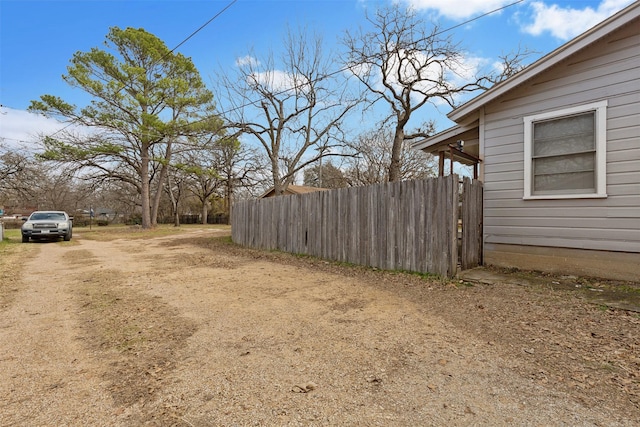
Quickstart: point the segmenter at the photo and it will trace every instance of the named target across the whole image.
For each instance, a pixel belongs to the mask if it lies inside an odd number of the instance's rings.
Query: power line
[[[167,55],[173,53],[174,51],[185,43],[203,29],[207,26],[213,21],[225,12],[234,4],[238,1],[236,0],[232,0],[231,2],[215,15],[200,27],[188,36],[170,51]]]
[[[232,6],[239,0],[233,0],[230,2],[210,19],[190,34],[179,43],[172,49],[160,58],[156,63],[163,61],[165,59],[181,46],[210,24],[212,22],[228,10]],[[71,126],[75,122],[71,122],[55,132],[49,136],[51,137],[66,129]],[[123,85],[116,93],[116,94],[120,92],[124,87]]]
[[[518,0],[474,17],[460,23],[447,28],[433,34],[433,36],[440,35],[471,23],[524,2],[525,0]],[[233,0],[205,23],[189,35],[160,59],[161,60],[172,53],[225,12],[239,0]],[[350,70],[351,66],[346,66],[334,71],[318,77],[310,82],[315,83],[344,72]],[[220,112],[219,114],[223,115],[255,104],[255,102],[250,102]],[[274,93],[276,96],[305,86],[310,83],[303,83]],[[74,123],[72,122],[50,135],[53,136],[71,126]],[[202,119],[195,122],[196,123],[203,121],[207,119]]]
[[[437,36],[453,30],[462,26],[468,25],[468,24],[485,17],[501,11],[521,3],[527,0],[516,0],[516,1],[477,16],[433,34],[432,36]],[[344,72],[350,70],[351,66],[345,66],[337,70],[316,78],[310,82],[311,83],[316,83],[328,78]],[[222,115],[235,111],[254,104],[256,102],[251,102],[220,112],[221,116]],[[309,83],[303,83],[274,93],[276,96],[305,86]]]
[[[527,0],[518,0],[511,3],[482,14],[463,22],[448,28],[442,31],[435,33],[436,36],[452,30],[468,24],[475,21],[487,16],[491,15],[523,2]]]

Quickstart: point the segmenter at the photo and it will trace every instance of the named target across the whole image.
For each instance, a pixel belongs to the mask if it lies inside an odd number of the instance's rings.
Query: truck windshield
[[[40,213],[35,213],[31,216],[30,220],[50,220],[63,221],[66,219],[64,214],[60,213],[52,213],[38,212]]]

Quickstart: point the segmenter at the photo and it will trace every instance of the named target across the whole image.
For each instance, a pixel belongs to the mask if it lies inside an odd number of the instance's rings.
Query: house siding
[[[517,245],[627,252],[635,254],[640,252],[640,24],[637,20],[611,34],[520,86],[484,106],[484,237],[487,260],[492,260],[491,250],[500,251],[499,245]],[[607,167],[606,198],[543,200],[524,200],[524,126],[522,117],[607,100],[607,144],[606,157]]]

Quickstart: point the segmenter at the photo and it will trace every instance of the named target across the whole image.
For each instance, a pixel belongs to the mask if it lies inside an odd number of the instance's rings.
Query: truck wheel
[[[25,235],[22,235],[22,243],[28,243],[29,241],[29,237]]]

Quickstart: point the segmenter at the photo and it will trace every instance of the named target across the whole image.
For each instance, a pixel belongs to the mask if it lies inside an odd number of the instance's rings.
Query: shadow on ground
[[[479,267],[477,268],[463,271],[458,274],[459,279],[467,282],[488,284],[492,285],[507,284],[526,286],[544,286],[557,290],[577,292],[582,298],[591,303],[640,313],[640,283],[607,280],[581,277],[570,275],[558,275],[539,272],[504,269],[493,267]]]

